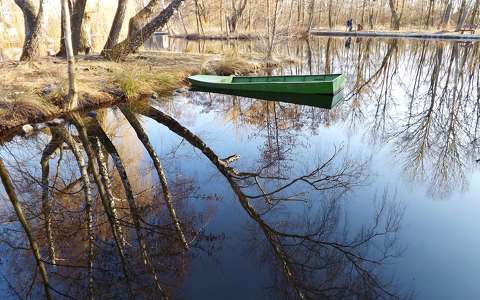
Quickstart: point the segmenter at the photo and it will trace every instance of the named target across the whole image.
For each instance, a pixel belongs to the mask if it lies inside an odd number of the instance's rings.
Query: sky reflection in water
[[[479,73],[480,53],[478,44],[367,39],[355,40],[347,49],[343,39],[312,38],[309,43],[297,44],[286,43],[277,54],[297,58],[305,63],[281,69],[278,73],[297,74],[344,72],[347,77],[345,100],[332,110],[213,94],[195,92],[154,103],[157,110],[175,118],[131,108],[144,128],[164,169],[180,228],[191,249],[182,250],[178,228],[164,201],[164,194],[151,159],[119,108],[98,112],[96,119],[114,145],[127,172],[137,205],[144,241],[159,283],[169,296],[183,298],[261,298],[284,297],[331,298],[412,296],[422,299],[475,298],[480,292],[474,281],[480,273],[480,263],[477,259],[479,219],[480,174],[478,168]],[[125,250],[131,283],[129,287],[97,190],[93,187],[94,273],[96,297],[126,297],[129,288],[134,295],[147,298],[160,295],[146,266],[142,262],[142,252],[131,208],[126,200],[124,185],[111,159],[108,166],[122,234],[128,241]],[[50,162],[49,191],[51,197],[53,242],[61,265],[86,266],[88,261],[84,202],[78,167],[69,147],[64,146],[58,176],[55,170],[61,154],[57,149]],[[5,145],[1,153],[46,261],[49,257],[50,242],[45,232],[45,213],[42,198],[40,156],[51,137],[51,131],[44,130],[28,138],[18,137]],[[5,222],[16,218],[8,200],[4,197],[1,271],[4,276],[1,294],[15,296],[9,284],[23,297],[43,295],[40,277],[28,293],[35,262],[29,251],[12,249],[13,245],[27,247],[18,224]],[[88,276],[86,267],[47,266],[51,287],[77,298],[86,297]],[[82,117],[93,145],[96,137],[107,144],[90,117]],[[241,52],[261,51],[262,44],[241,43],[234,46]],[[213,45],[195,44],[183,45],[177,41],[174,50],[196,49]],[[219,160],[235,154],[241,157],[228,165]],[[62,125],[79,143],[75,126]]]

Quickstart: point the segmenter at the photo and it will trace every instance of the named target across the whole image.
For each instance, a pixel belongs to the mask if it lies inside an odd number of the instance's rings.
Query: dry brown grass
[[[234,54],[227,54],[220,58],[214,58],[208,61],[202,66],[201,73],[204,74],[229,75],[244,75],[256,73],[260,70],[262,66],[260,62],[255,61],[246,59]]]
[[[117,63],[103,60],[99,57],[79,57],[77,64],[77,79],[80,104],[79,109],[115,102],[118,98],[114,97],[123,92],[133,98],[143,93],[150,94],[154,92],[160,95],[169,94],[173,90],[184,85],[184,80],[187,75],[194,73],[199,73],[201,67],[207,57],[203,55],[188,55],[166,52],[147,52],[131,56],[125,62]],[[66,111],[62,109],[63,99],[67,92],[66,86],[67,78],[67,66],[64,60],[52,57],[45,57],[29,63],[9,62],[0,63],[0,116],[0,131],[20,125],[52,117]]]

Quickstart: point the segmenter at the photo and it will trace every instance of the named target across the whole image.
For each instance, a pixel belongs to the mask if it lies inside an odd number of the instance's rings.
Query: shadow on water
[[[344,98],[343,90],[334,95],[320,94],[309,94],[287,93],[262,92],[236,91],[232,90],[227,92],[223,89],[207,88],[195,87],[190,89],[191,91],[204,92],[209,92],[221,94],[238,96],[248,98],[290,103],[321,108],[330,109],[334,107],[341,102]]]

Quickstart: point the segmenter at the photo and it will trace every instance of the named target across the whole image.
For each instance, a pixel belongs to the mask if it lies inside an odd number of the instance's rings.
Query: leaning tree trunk
[[[25,61],[31,60],[39,55],[39,50],[41,35],[42,28],[44,16],[44,0],[40,0],[40,4],[38,8],[38,13],[34,3],[30,0],[14,0],[18,7],[19,6],[23,13],[24,17],[25,38],[22,52],[20,60]]]
[[[116,12],[109,35],[107,39],[107,41],[102,51],[101,55],[103,56],[105,52],[111,50],[118,42],[119,37],[125,17],[128,0],[118,0],[118,4]]]
[[[466,0],[462,0],[461,5],[459,10],[459,14],[456,26],[456,31],[460,31],[464,25],[467,15],[467,2]]]
[[[68,0],[61,0],[62,27],[64,32],[64,43],[66,52],[68,67],[68,89],[67,104],[67,108],[71,110],[78,106],[78,96],[76,88],[75,71],[75,61],[72,43],[71,25],[70,20],[70,15],[68,5]]]
[[[28,221],[23,212],[21,204],[16,194],[8,172],[1,158],[0,159],[0,176],[6,192],[11,202],[17,216],[23,228],[28,240],[41,276],[45,293],[45,297],[48,299],[52,299],[50,292],[50,288],[47,271],[42,259],[40,252],[40,249],[36,241],[35,241],[32,229]]]
[[[163,27],[169,20],[174,13],[183,2],[185,0],[173,0],[162,12],[155,17],[147,24],[140,29],[135,31],[129,29],[129,33],[127,39],[121,42],[115,46],[112,50],[105,53],[105,56],[109,59],[116,61],[123,59],[128,55],[134,52],[143,45],[146,40],[152,36],[157,29]]]
[[[451,16],[452,8],[453,10],[453,5],[451,0],[449,0],[447,4],[441,21],[440,27],[443,31],[446,28],[449,22]]]

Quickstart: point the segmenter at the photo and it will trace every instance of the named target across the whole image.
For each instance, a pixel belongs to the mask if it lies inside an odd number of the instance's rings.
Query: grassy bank
[[[143,52],[128,58],[125,62],[117,63],[107,61],[98,56],[79,57],[77,61],[77,81],[80,104],[77,110],[89,110],[112,104],[126,98],[132,101],[141,100],[155,95],[160,97],[171,95],[173,91],[188,84],[185,79],[190,75],[199,73],[224,75],[260,73],[273,66],[258,59],[246,58],[231,54],[225,55],[211,54],[207,55],[174,53],[170,52]],[[12,61],[0,63],[0,116],[0,136],[14,128],[27,124],[41,122],[54,118],[68,112],[64,107],[63,99],[67,93],[67,66],[65,60],[53,57],[45,57],[28,63],[23,63]]]

